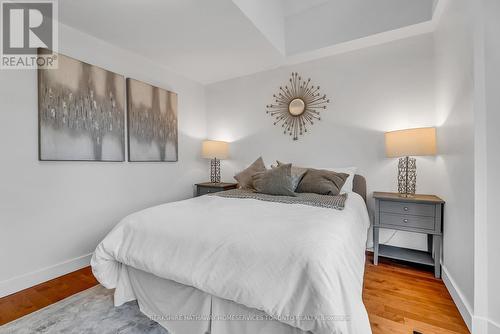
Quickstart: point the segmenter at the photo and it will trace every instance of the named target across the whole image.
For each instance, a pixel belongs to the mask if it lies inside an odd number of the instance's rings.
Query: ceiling
[[[317,4],[298,13],[287,16],[285,20],[286,40],[286,52],[288,56],[325,47],[408,26],[431,20],[433,12],[433,0],[328,0]]]
[[[202,83],[209,83],[270,69],[283,65],[292,56],[375,34],[432,20],[433,0],[250,0],[61,0],[59,4],[59,19],[62,23],[132,52],[142,55],[175,72]]]
[[[325,3],[329,1],[330,0],[283,0],[283,12],[285,17],[299,13]]]

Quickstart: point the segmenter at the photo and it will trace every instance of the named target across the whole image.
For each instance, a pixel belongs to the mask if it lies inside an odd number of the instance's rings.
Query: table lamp
[[[398,172],[398,191],[402,197],[410,197],[414,195],[416,190],[416,159],[409,156],[423,156],[436,155],[437,150],[436,145],[436,128],[430,127],[426,128],[421,128],[409,129],[387,132],[385,134],[386,157],[399,157]]]
[[[202,142],[202,156],[207,159],[211,159],[210,180],[213,183],[220,183],[220,159],[227,159],[228,157],[229,146],[227,142],[219,141],[207,140]]]

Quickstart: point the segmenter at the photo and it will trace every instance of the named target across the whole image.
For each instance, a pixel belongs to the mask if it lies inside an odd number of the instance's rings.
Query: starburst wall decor
[[[280,125],[283,129],[283,133],[292,136],[293,140],[298,140],[298,137],[304,135],[308,130],[308,126],[313,125],[315,120],[321,121],[320,112],[326,109],[326,105],[331,101],[326,96],[319,93],[320,86],[311,85],[311,79],[303,80],[297,72],[292,72],[288,85],[284,87],[280,86],[278,93],[273,95],[274,103],[266,106],[266,113],[275,119],[274,125]]]

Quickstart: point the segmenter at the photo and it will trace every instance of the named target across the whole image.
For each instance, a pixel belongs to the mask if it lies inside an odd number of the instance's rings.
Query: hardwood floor
[[[434,278],[432,271],[417,268],[382,258],[378,266],[374,266],[371,261],[371,255],[367,255],[364,283],[363,299],[367,309],[374,334],[386,333],[403,334],[413,333],[414,330],[423,334],[432,334],[469,333],[466,326],[442,281]],[[71,295],[89,288],[97,284],[89,267],[77,271],[0,299],[0,325],[4,324],[56,302]]]
[[[43,283],[8,296],[0,298],[0,325],[4,324],[40,309],[98,284],[91,271],[90,266]]]
[[[467,328],[444,284],[441,280],[434,278],[433,270],[421,267],[419,268],[379,257],[379,266],[372,265],[372,254],[368,253],[366,262],[363,295],[363,299],[368,312],[373,334],[388,333],[398,334],[403,333],[412,333],[416,331],[423,334],[434,334],[469,333]]]

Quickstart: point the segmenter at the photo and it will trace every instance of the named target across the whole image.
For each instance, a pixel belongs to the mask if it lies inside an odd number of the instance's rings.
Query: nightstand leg
[[[374,226],[373,229],[373,240],[374,256],[373,261],[374,265],[378,265],[379,247],[379,228]]]
[[[433,236],[432,234],[428,234],[427,237],[427,245],[428,251],[432,256],[434,259],[433,242]]]
[[[437,278],[441,278],[441,267],[440,262],[441,258],[442,246],[442,239],[440,235],[433,235],[434,258],[435,272],[435,277]]]

